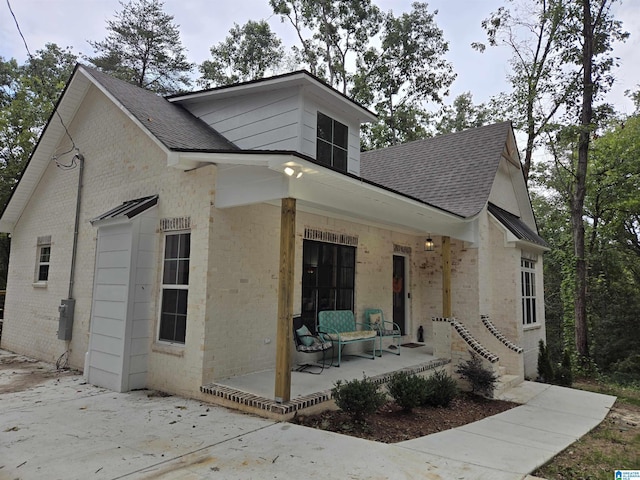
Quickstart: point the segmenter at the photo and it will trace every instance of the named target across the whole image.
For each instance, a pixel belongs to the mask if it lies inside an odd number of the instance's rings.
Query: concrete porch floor
[[[210,401],[233,408],[260,414],[275,418],[288,417],[301,410],[307,410],[331,400],[331,390],[339,380],[346,381],[366,377],[378,383],[385,383],[393,373],[403,370],[418,373],[448,365],[449,361],[433,357],[431,345],[425,344],[416,348],[400,347],[400,356],[384,350],[381,357],[370,358],[350,355],[343,356],[340,367],[325,368],[321,374],[293,371],[291,379],[291,401],[283,403],[275,402],[275,369],[229,378],[201,387],[202,392],[211,395]],[[302,353],[293,356],[293,363],[308,361]],[[312,367],[311,371],[319,371],[319,368]]]

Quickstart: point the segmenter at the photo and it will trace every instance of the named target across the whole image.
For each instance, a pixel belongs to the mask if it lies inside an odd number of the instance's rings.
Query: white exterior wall
[[[226,98],[217,99],[195,104],[184,104],[189,111],[204,121],[242,149],[296,151],[312,158],[316,158],[317,112],[319,111],[346,125],[349,129],[348,150],[348,173],[360,176],[360,122],[346,112],[329,106],[303,88],[290,88]]]
[[[123,372],[126,353],[124,345],[127,340],[127,323],[133,243],[133,229],[131,224],[122,224],[108,228],[100,229],[97,242],[96,261],[96,273],[94,279],[93,303],[91,315],[89,352],[85,375],[90,383],[117,391],[126,391],[127,379],[123,379]]]
[[[74,295],[76,303],[73,337],[69,345],[71,367],[82,369],[88,344],[97,230],[88,221],[125,201],[159,193],[158,218],[167,218],[190,216],[191,220],[191,260],[188,321],[186,347],[172,347],[152,342],[148,359],[148,386],[177,393],[194,395],[200,385],[204,346],[204,323],[208,253],[209,217],[214,191],[215,167],[211,166],[187,172],[170,169],[166,164],[166,156],[154,142],[141,132],[123,112],[92,87],[69,128],[70,132],[85,158],[85,166]],[[67,299],[78,169],[66,172],[56,168],[53,164],[49,167],[16,226],[13,236],[2,347],[52,362],[68,348],[66,342],[57,340],[58,314],[57,307],[63,297]],[[52,251],[49,281],[46,288],[33,288],[37,236],[52,235]],[[154,306],[153,324],[150,339],[157,337],[157,314],[159,277],[162,258],[158,255],[151,301]],[[157,224],[154,231],[156,245],[161,245]],[[58,151],[64,151],[69,145],[61,145]]]
[[[46,181],[41,181],[14,230],[12,237],[2,338],[2,348],[20,353],[32,355],[49,362],[53,362],[66,351],[66,343],[57,339],[60,300],[68,298],[73,230],[78,179],[78,169],[66,172],[57,168],[52,161],[45,171]],[[37,236],[51,235],[51,255],[48,281],[46,285],[35,284],[37,255]],[[83,317],[78,314],[87,304],[76,304],[76,324]],[[82,366],[82,360],[78,356],[75,366]],[[93,269],[93,260],[89,268]]]
[[[190,111],[239,147],[243,149],[270,150],[283,150],[300,151],[300,136],[301,102],[299,89],[289,89],[264,92],[213,100],[206,103],[190,104],[185,105]]]
[[[489,201],[499,207],[520,217],[520,210],[517,197],[511,176],[513,172],[522,176],[522,172],[504,158],[501,158],[499,165],[489,198]]]
[[[211,254],[209,260],[209,279],[210,287],[206,331],[207,353],[203,375],[203,383],[275,367],[275,355],[279,261],[280,207],[265,204],[248,207],[241,207],[212,211]],[[357,321],[362,321],[365,308],[382,308],[388,320],[392,318],[392,280],[394,244],[410,247],[413,253],[409,257],[407,275],[409,280],[407,293],[411,292],[412,299],[407,310],[407,331],[414,340],[418,325],[415,319],[425,317],[414,299],[419,287],[415,277],[416,259],[421,260],[423,239],[364,224],[298,211],[296,221],[294,313],[300,312],[302,297],[302,256],[305,227],[356,236],[359,240],[356,249],[356,270],[355,313]]]
[[[158,240],[156,232],[158,223],[156,208],[154,207],[130,221],[123,219],[125,223],[100,227],[98,231],[97,253],[91,317],[89,346],[85,374],[91,384],[97,385],[120,391],[146,387],[149,348],[152,337],[155,308],[153,297],[156,279]]]
[[[539,340],[544,340],[546,344],[546,335],[544,293],[543,266],[543,254],[538,254],[535,270],[536,282],[536,295],[537,325],[523,327],[523,338],[522,345],[524,349],[525,377],[532,379],[537,378],[537,366],[538,348]],[[520,319],[522,314],[521,301],[520,303]]]

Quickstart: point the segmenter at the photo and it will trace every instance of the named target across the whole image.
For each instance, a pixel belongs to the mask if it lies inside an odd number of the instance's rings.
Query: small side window
[[[50,267],[51,247],[51,236],[38,238],[37,256],[35,277],[35,281],[39,283],[43,283],[48,281]]]

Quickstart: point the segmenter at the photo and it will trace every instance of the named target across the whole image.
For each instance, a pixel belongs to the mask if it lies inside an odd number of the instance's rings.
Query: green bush
[[[433,373],[433,375],[426,379],[427,394],[424,400],[425,404],[436,407],[448,407],[453,399],[458,395],[458,388],[456,380],[453,378],[443,370],[438,370]]]
[[[549,352],[543,340],[539,340],[538,362],[537,366],[539,379],[541,382],[548,383],[553,383],[555,375]]]
[[[609,376],[617,383],[624,385],[636,385],[640,384],[640,354],[635,353],[622,360],[620,360],[610,366],[612,371]]]
[[[498,377],[495,373],[483,366],[482,361],[474,352],[470,352],[471,359],[462,363],[457,367],[456,371],[462,378],[468,380],[472,388],[472,393],[484,396],[490,398],[492,397]]]
[[[379,408],[386,402],[386,397],[385,393],[379,391],[379,386],[364,376],[362,380],[353,380],[345,382],[337,381],[332,391],[333,397],[338,407],[345,412],[348,413],[355,422],[364,422],[366,415],[374,413]]]
[[[559,365],[554,373],[553,382],[558,385],[570,387],[573,383],[573,379],[571,357],[569,351],[565,350],[563,354],[563,358],[561,364]]]
[[[427,392],[427,382],[425,378],[414,374],[410,374],[406,372],[398,372],[394,374],[386,385],[390,395],[394,400],[404,411],[409,412],[414,408],[424,403]]]

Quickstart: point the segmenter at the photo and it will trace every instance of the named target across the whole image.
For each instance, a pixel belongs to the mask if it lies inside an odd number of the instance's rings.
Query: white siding
[[[117,391],[125,391],[146,386],[147,367],[153,316],[153,281],[155,277],[157,240],[155,232],[157,222],[156,209],[151,209],[127,224],[98,228],[98,235],[96,270],[90,331],[87,378],[90,383]]]
[[[515,171],[516,167],[509,163],[506,159],[502,158],[500,162],[496,177],[493,184],[489,199],[490,202],[507,211],[517,216],[521,216],[520,210],[514,186],[512,182],[510,169]]]
[[[132,228],[130,224],[98,229],[97,257],[92,310],[87,379],[90,383],[117,391],[125,390],[122,379],[122,374],[124,363],[124,346],[126,331],[126,319],[129,288],[129,271],[132,252]]]
[[[197,104],[184,104],[189,110],[242,149],[280,150],[296,151],[312,158],[316,157],[317,112],[320,111],[348,126],[349,132],[348,159],[348,173],[360,176],[360,122],[347,113],[330,106],[321,99],[304,89],[296,88],[213,100]]]
[[[199,117],[209,125],[242,149],[283,150],[298,151],[300,134],[299,90],[278,91],[217,100],[203,104],[191,105],[186,105],[193,114]]]

